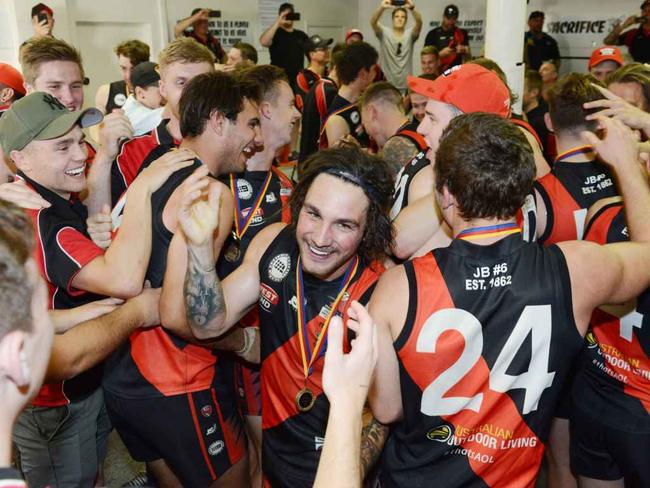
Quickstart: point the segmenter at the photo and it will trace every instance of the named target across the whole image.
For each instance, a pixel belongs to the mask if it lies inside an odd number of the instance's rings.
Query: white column
[[[522,0],[487,0],[485,47],[485,56],[497,62],[506,74],[510,89],[518,95],[518,101],[512,109],[520,114],[524,83],[524,68],[523,61],[524,35],[526,28],[526,2]]]

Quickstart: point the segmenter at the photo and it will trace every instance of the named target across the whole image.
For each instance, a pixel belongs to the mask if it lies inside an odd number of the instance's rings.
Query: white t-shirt
[[[159,125],[162,119],[163,107],[156,109],[151,109],[136,101],[133,95],[129,95],[129,96],[124,104],[121,108],[129,119],[133,127],[135,136],[146,134]]]
[[[417,38],[413,38],[413,27],[405,29],[402,36],[398,38],[391,28],[378,24],[381,31],[377,36],[380,41],[380,65],[388,81],[401,91],[405,91],[407,87],[406,77],[413,74],[412,62],[413,52],[413,46]]]

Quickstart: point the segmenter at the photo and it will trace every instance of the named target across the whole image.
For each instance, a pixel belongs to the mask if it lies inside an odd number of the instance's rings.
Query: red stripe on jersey
[[[195,405],[192,397],[191,393],[187,393],[188,403],[189,401],[189,407],[192,417],[196,432],[198,443],[207,468],[213,481],[217,479],[216,474],[209,459],[205,444],[203,437],[202,431],[197,418]]]
[[[188,344],[181,350],[174,344],[170,336],[159,326],[149,329],[136,331],[130,335],[131,349],[131,358],[144,378],[164,395],[169,396],[208,389],[212,385],[217,358],[206,348],[192,344]]]
[[[457,446],[450,446],[450,450],[465,448],[467,460],[473,472],[489,486],[503,486],[504,480],[508,480],[508,486],[533,487],[544,450],[541,442],[523,420],[514,402],[508,394],[494,391],[489,388],[490,369],[482,356],[470,370],[452,386],[448,389],[444,397],[459,397],[472,398],[479,394],[483,396],[478,412],[465,408],[452,415],[440,416],[454,427],[454,435],[457,441]],[[422,330],[433,313],[445,309],[456,308],[441,272],[432,254],[412,260],[417,282],[417,307],[414,324],[408,339],[398,353],[403,366],[408,374],[423,393],[418,399],[411,398],[406,401],[422,401],[426,389],[444,373],[449,375],[451,369],[461,358],[466,346],[463,336],[457,330],[446,330],[439,337],[435,345],[435,353],[418,352],[417,344]],[[517,447],[513,443],[522,439],[528,441],[528,447]],[[482,435],[486,430],[490,435]]]
[[[104,255],[104,250],[98,246],[90,239],[78,231],[70,227],[66,227],[58,231],[56,238],[59,247],[70,259],[74,261],[79,268],[79,272],[85,266],[97,257]],[[77,273],[70,277],[67,289],[70,294],[75,293],[72,289],[72,281]]]
[[[560,242],[579,239],[576,219],[580,218],[576,213],[582,209],[567,190],[559,179],[550,172],[538,180],[538,184],[543,187],[549,199],[545,199],[547,215],[547,223],[543,238],[543,242],[547,246]],[[547,208],[550,202],[551,208]]]
[[[150,133],[130,139],[123,144],[116,159],[117,166],[122,177],[125,185],[128,189],[136,177],[143,162],[149,153],[160,144],[157,135],[157,129],[153,129]]]
[[[428,145],[423,137],[418,133],[414,131],[405,129],[399,131],[392,137],[401,136],[405,137],[415,143],[419,151],[424,151],[428,149]]]

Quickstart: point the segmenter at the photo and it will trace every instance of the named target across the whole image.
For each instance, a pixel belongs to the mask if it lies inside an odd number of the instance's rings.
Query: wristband
[[[254,345],[256,332],[254,327],[247,327],[243,329],[244,335],[244,346],[239,350],[233,352],[239,356],[244,356],[248,354]]]

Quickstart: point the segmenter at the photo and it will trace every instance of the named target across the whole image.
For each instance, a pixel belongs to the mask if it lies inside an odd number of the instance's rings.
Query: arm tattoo
[[[383,149],[383,158],[391,167],[395,176],[403,166],[407,164],[410,160],[418,154],[419,150],[412,142],[403,137],[392,137],[385,145]]]
[[[362,429],[361,440],[361,463],[363,478],[367,475],[379,458],[389,432],[389,427],[382,424],[373,417],[369,411],[364,411],[364,425]]]
[[[184,284],[185,310],[187,320],[192,328],[203,328],[216,317],[225,312],[225,305],[222,287],[214,266],[206,267],[192,249],[188,246],[188,262]]]

